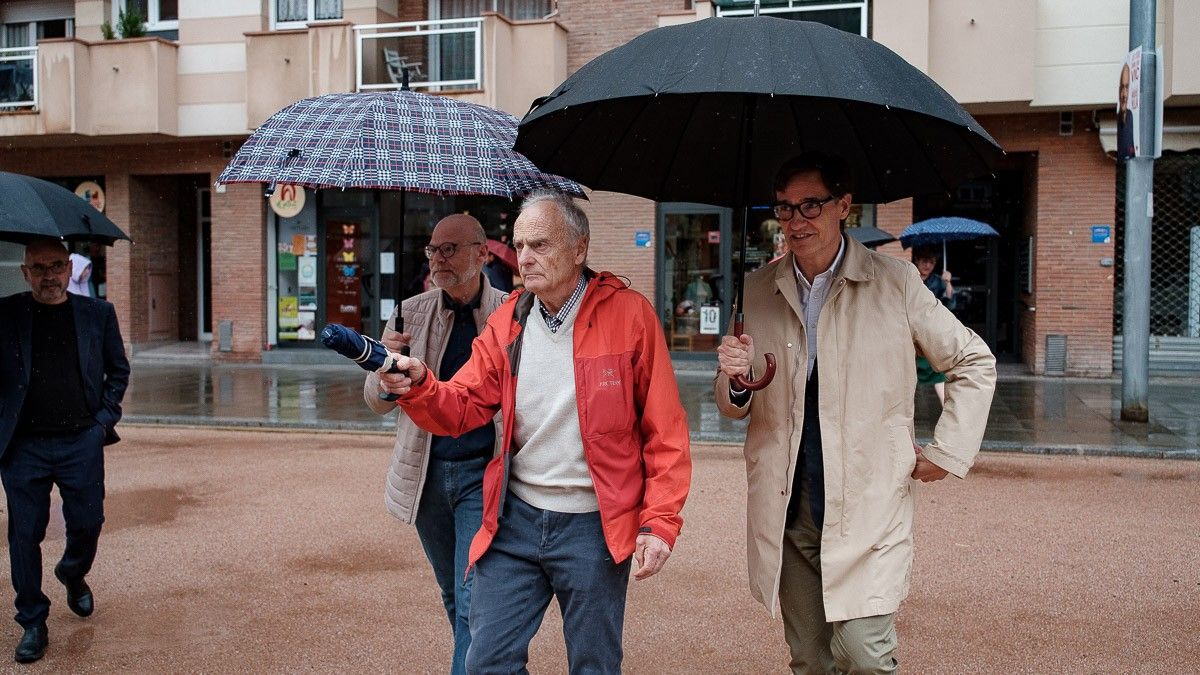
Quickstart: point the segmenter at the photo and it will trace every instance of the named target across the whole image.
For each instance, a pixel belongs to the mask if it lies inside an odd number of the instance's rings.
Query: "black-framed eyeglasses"
[[[797,211],[805,218],[812,219],[819,217],[823,209],[824,205],[834,200],[835,196],[831,195],[821,200],[813,199],[805,200],[797,204],[793,204],[782,201],[776,203],[773,207],[774,214],[780,220],[788,220],[792,218]]]
[[[61,260],[50,264],[48,267],[40,264],[36,264],[29,266],[25,266],[33,276],[42,277],[48,274],[52,274],[57,275],[65,272],[68,265],[68,261]]]
[[[435,254],[439,254],[444,258],[448,259],[454,256],[460,246],[469,246],[482,245],[484,242],[470,242],[461,244],[449,242],[438,245],[429,245],[424,248],[424,252],[427,259],[433,259]]]

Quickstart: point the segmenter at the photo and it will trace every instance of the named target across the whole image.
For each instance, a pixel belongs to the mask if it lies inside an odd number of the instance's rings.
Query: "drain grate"
[[[1045,374],[1050,375],[1064,375],[1065,369],[1067,351],[1067,339],[1066,335],[1056,334],[1049,334],[1046,338]]]

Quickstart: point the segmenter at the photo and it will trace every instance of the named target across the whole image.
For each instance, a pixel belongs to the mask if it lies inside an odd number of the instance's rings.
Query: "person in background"
[[[939,260],[935,249],[931,247],[919,247],[914,249],[912,256],[923,283],[946,308],[953,311],[957,305],[950,272],[944,269],[940,275],[933,274]],[[945,375],[933,369],[928,360],[922,355],[917,355],[916,360],[918,385],[933,385],[940,403],[945,404]]]
[[[414,524],[440,590],[455,641],[450,669],[451,675],[462,675],[470,639],[469,617],[473,574],[467,571],[468,548],[481,523],[483,504],[482,486],[484,469],[493,456],[502,430],[498,417],[458,436],[431,435],[401,411],[397,418],[397,432],[385,489],[385,502],[389,511],[403,522]],[[470,357],[472,343],[506,295],[492,286],[481,272],[486,254],[484,231],[478,220],[466,214],[453,214],[437,222],[425,251],[434,288],[403,301],[405,335],[395,332],[395,312],[388,323],[381,340],[393,353],[408,345],[414,357],[422,359],[444,379],[451,379]],[[381,400],[380,374],[370,373],[364,384],[364,400],[372,411],[382,415],[396,409],[396,402]]]
[[[67,605],[77,616],[88,617],[94,610],[94,594],[85,579],[94,561],[104,516],[104,446],[120,440],[114,429],[122,414],[121,404],[130,372],[114,308],[109,302],[67,292],[73,266],[61,241],[47,238],[28,243],[21,271],[31,290],[0,299],[0,474],[7,502],[9,552],[18,622],[25,631],[14,652],[15,661],[26,663],[41,659],[48,643],[47,619],[51,602],[42,591],[42,544],[50,516],[51,486],[58,485],[66,534],[65,550],[53,573],[66,588]]]
[[[90,259],[83,255],[78,253],[71,253],[69,257],[71,262],[72,268],[67,290],[72,293],[89,297],[93,295],[91,291],[89,280],[92,272],[92,264]]]

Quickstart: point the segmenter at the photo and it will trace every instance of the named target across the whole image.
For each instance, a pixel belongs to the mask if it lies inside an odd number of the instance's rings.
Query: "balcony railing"
[[[365,25],[354,26],[359,56],[356,69],[357,90],[400,89],[404,73],[407,69],[411,88],[439,91],[483,89],[482,45],[483,17]]]
[[[20,108],[31,108],[37,106],[37,57],[38,51],[37,47],[0,48],[0,110],[8,110]]]

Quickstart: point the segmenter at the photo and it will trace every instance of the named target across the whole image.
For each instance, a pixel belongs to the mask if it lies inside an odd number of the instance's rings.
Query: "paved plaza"
[[[432,576],[413,530],[386,514],[381,493],[391,442],[387,436],[370,433],[257,431],[124,425],[122,442],[107,449],[108,517],[91,583],[97,597],[97,613],[85,621],[67,612],[63,589],[47,573],[46,590],[52,601],[49,651],[37,668],[50,672],[444,672],[450,654],[450,634]],[[919,487],[913,592],[900,613],[900,659],[904,671],[924,673],[1073,672],[1188,672],[1200,650],[1200,550],[1194,516],[1200,503],[1200,462],[1102,457],[1037,456],[985,453],[967,480]],[[783,673],[787,659],[780,625],[748,596],[744,550],[744,467],[736,446],[698,443],[692,493],[684,512],[685,526],[673,556],[660,576],[631,584],[625,636],[625,670],[629,673]],[[533,673],[565,672],[560,622],[553,606],[532,648]],[[56,499],[44,555],[49,562],[61,553],[64,530]],[[21,633],[10,623],[2,647],[9,650]],[[0,585],[8,588],[8,568],[0,565]],[[23,670],[5,659],[0,670]]]

